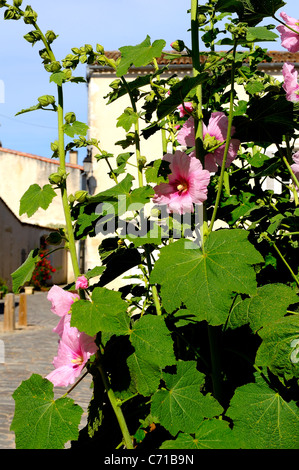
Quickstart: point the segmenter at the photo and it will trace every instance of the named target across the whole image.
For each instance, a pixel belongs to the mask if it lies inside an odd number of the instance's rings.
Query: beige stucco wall
[[[48,178],[51,173],[57,172],[58,167],[58,163],[53,160],[10,150],[0,148],[0,171],[1,177],[0,196],[16,216],[23,222],[40,225],[41,226],[57,228],[64,225],[64,217],[59,192],[56,190],[58,197],[55,197],[47,210],[39,209],[32,217],[28,218],[26,214],[19,216],[20,199],[30,186],[37,183],[42,187],[49,183]],[[81,173],[82,167],[78,165],[73,165],[67,164],[68,177],[67,181],[68,187],[68,192],[72,193],[81,188]]]
[[[42,188],[45,184],[49,184],[48,177],[51,173],[57,172],[58,166],[57,161],[12,150],[0,148],[0,173],[1,177],[0,196],[4,202],[0,215],[0,241],[0,270],[6,278],[20,265],[21,257],[21,251],[25,250],[27,256],[31,249],[39,247],[40,237],[51,229],[65,226],[63,210],[59,190],[47,210],[40,209],[30,218],[25,214],[19,216],[20,200],[30,185],[38,183]],[[74,278],[70,258],[64,251],[60,250],[49,257],[57,272],[53,278],[55,283],[71,282]],[[80,165],[67,163],[68,179],[68,194],[73,193],[81,188],[81,177],[82,169]],[[4,205],[9,209],[10,213],[3,209]]]

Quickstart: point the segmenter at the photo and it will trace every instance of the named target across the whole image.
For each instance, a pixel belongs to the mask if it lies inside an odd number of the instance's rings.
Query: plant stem
[[[135,140],[136,156],[138,172],[138,177],[139,187],[143,187],[143,174],[142,170],[143,166],[141,158],[140,146],[139,125],[139,117],[134,125],[135,135]],[[125,78],[121,76],[121,79],[129,95],[132,107],[134,112],[137,114],[137,110],[135,101],[132,95],[131,91]]]
[[[298,277],[297,277],[279,249],[273,241],[265,234],[263,234],[263,238],[266,239],[275,250],[285,265],[288,269],[291,275],[295,281],[298,287],[299,287],[299,281]]]
[[[192,54],[193,76],[195,77],[199,75],[201,71],[200,68],[200,55],[199,46],[198,23],[198,0],[191,0],[191,34],[192,50]],[[201,145],[203,140],[202,111],[202,86],[201,84],[196,87],[196,95],[198,100],[197,115],[195,119],[195,139],[196,157],[200,159],[200,143]],[[202,164],[204,163],[202,160]]]
[[[233,51],[233,61],[231,73],[231,78],[230,101],[230,106],[229,110],[228,123],[227,134],[224,152],[220,175],[219,179],[218,188],[215,204],[212,216],[210,225],[208,230],[209,234],[212,231],[214,223],[216,219],[217,211],[219,206],[222,190],[224,179],[226,164],[230,142],[231,135],[233,114],[234,92],[235,70],[235,58],[237,43],[235,40]]]
[[[61,85],[57,85],[58,99],[57,115],[58,117],[58,134],[59,150],[58,148],[60,168],[65,178],[61,186],[61,193],[63,209],[65,218],[68,242],[68,248],[70,253],[74,275],[76,278],[80,275],[80,271],[77,257],[75,239],[74,235],[70,210],[68,200],[66,180],[66,169],[64,137],[64,131],[63,127],[64,123],[63,118],[63,90]],[[56,61],[55,56],[46,38],[37,24],[34,21],[32,24],[39,33],[47,51],[51,61]]]
[[[158,291],[156,285],[151,285],[152,294],[156,310],[157,314],[157,315],[161,315],[162,313],[159,296]],[[151,261],[150,254],[147,247],[146,246],[144,247],[147,261],[147,263],[149,274],[149,276],[152,270],[152,265]]]
[[[125,419],[121,409],[121,402],[119,402],[115,396],[113,391],[110,386],[110,384],[105,372],[100,364],[98,364],[98,369],[99,371],[110,402],[113,409],[116,417],[124,439],[124,443],[127,449],[134,449],[131,437],[129,433]]]

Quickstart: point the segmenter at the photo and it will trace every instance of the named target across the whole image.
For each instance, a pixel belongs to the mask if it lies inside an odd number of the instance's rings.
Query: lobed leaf
[[[161,284],[161,294],[165,310],[170,313],[180,307],[182,303],[196,315],[198,321],[205,320],[212,325],[219,325],[226,322],[231,304],[233,292],[254,295],[257,289],[255,272],[252,265],[264,261],[261,256],[247,239],[248,233],[238,229],[231,230],[225,229],[210,233],[205,245],[204,252],[189,241],[182,239],[161,249],[159,259],[156,263],[150,277],[151,282]]]
[[[239,297],[235,302],[229,317],[228,326],[233,329],[249,323],[251,329],[255,332],[264,326],[282,318],[287,312],[287,307],[292,304],[298,302],[298,297],[292,288],[284,284],[276,283],[278,284],[268,284],[258,288],[256,293],[248,298],[243,300]]]
[[[145,396],[152,394],[157,388],[159,384],[161,376],[161,370],[167,366],[174,365],[176,361],[173,349],[173,342],[169,331],[165,323],[164,318],[160,316],[146,315],[136,321],[130,333],[130,340],[135,352],[128,358],[127,363],[130,371],[131,377],[139,393]]]
[[[26,213],[29,218],[40,208],[46,210],[49,206],[53,199],[57,195],[50,184],[45,184],[42,189],[38,184],[32,184],[28,189],[21,198],[20,203],[19,215]]]
[[[81,407],[75,404],[72,399],[64,397],[54,400],[53,384],[39,375],[34,374],[27,380],[22,382],[12,395],[15,401],[15,412],[13,420],[11,424],[11,429],[16,434],[16,449],[63,449],[66,442],[70,440],[77,440],[79,433],[78,429],[83,411]]]
[[[239,437],[243,449],[298,449],[299,442],[298,438],[299,432],[299,410],[294,401],[287,402],[281,397],[279,393],[273,390],[265,383],[252,383],[239,387],[236,391],[231,401],[228,409],[226,415],[233,420],[233,432]]]
[[[213,418],[215,419],[207,419],[201,422],[196,432],[192,435],[184,433],[179,433],[176,439],[164,441],[160,449],[184,449],[188,450],[191,449],[235,449],[239,448],[239,443],[229,426],[228,422],[223,420]]]
[[[153,59],[161,56],[163,49],[167,43],[162,39],[154,41],[152,45],[151,42],[150,37],[147,35],[146,39],[141,43],[135,46],[124,46],[119,48],[121,55],[121,59],[117,67],[116,72],[116,76],[120,77],[126,74],[129,69],[132,65],[139,67],[145,66],[151,63]]]
[[[71,326],[75,326],[80,330],[91,336],[95,335],[100,331],[117,335],[124,335],[129,334],[129,330],[130,320],[127,314],[127,303],[121,299],[121,293],[107,289],[103,287],[96,287],[92,293],[91,301],[85,300],[78,300],[72,304]]]
[[[299,378],[299,360],[290,360],[295,349],[294,342],[299,341],[299,319],[297,315],[292,315],[270,323],[261,329],[258,333],[263,340],[257,352],[256,359],[256,364],[259,366],[265,366],[269,368],[271,372],[278,376],[287,380],[294,378]]]
[[[180,431],[188,433],[195,433],[204,418],[212,418],[221,414],[223,410],[220,404],[209,394],[203,395],[200,390],[204,383],[205,376],[196,370],[196,362],[192,361],[179,361],[177,364],[177,370],[176,374],[163,373],[163,379],[165,382],[165,388],[157,391],[152,397],[151,414],[159,420],[160,424],[168,430],[172,435],[176,435]]]

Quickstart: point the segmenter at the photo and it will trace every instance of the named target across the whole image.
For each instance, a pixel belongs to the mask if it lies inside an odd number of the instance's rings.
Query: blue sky
[[[95,47],[98,42],[107,50],[116,50],[123,45],[136,45],[143,41],[148,33],[152,40],[161,39],[166,40],[166,50],[170,50],[170,43],[176,39],[182,39],[190,47],[190,15],[186,13],[190,5],[190,0],[125,0],[53,0],[46,2],[31,0],[30,5],[38,14],[38,23],[43,32],[51,29],[60,36],[53,44],[53,49],[58,61],[71,52],[71,47],[79,47],[87,43]],[[22,38],[31,28],[22,21],[3,21],[4,9],[0,9],[0,137],[3,147],[51,158],[50,143],[57,138],[56,121],[55,113],[37,111],[14,117],[19,110],[36,104],[39,96],[46,94],[56,95],[55,85],[49,83],[49,75],[43,67],[38,53],[40,42],[33,47]],[[87,122],[87,84],[69,84],[65,89],[65,112],[74,111],[79,121]],[[298,0],[289,0],[279,12],[284,11],[290,16],[299,18],[299,9]],[[283,50],[279,41],[265,45],[270,50]],[[80,65],[75,74],[86,77],[86,66]],[[79,162],[86,156],[86,150],[79,151]],[[28,4],[23,2],[24,7]]]

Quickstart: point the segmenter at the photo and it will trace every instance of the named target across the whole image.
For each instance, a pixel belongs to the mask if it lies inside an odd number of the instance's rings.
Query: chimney
[[[78,165],[78,151],[76,151],[70,150],[69,153],[69,163]]]

